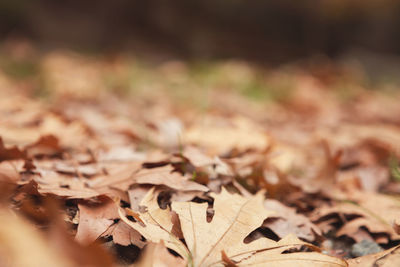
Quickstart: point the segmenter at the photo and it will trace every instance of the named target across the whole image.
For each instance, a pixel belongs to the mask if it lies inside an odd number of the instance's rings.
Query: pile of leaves
[[[25,83],[17,82],[0,71],[0,217],[0,266],[314,266],[398,266],[400,237],[400,171],[398,166],[400,155],[400,107],[397,102],[400,93],[386,94],[362,89],[350,99],[343,100],[331,86],[313,75],[300,72],[292,72],[293,86],[291,96],[274,103],[256,103],[234,91],[217,88],[208,91],[208,107],[200,109],[187,102],[169,98],[164,91],[151,88],[151,92],[123,97],[98,89],[105,64],[54,54],[43,60],[41,77],[52,94],[44,98],[35,98]]]

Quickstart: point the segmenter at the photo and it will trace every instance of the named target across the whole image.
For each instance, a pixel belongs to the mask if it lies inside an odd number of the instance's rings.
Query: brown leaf
[[[138,232],[124,222],[120,221],[108,228],[109,229],[100,236],[112,236],[114,244],[118,244],[124,246],[128,246],[132,244],[133,244],[139,247],[139,248],[143,248],[145,244],[146,243],[142,241],[142,237],[139,232]]]
[[[317,222],[320,223],[330,216],[336,214],[337,218],[336,222],[343,221],[344,225],[338,230],[337,235],[346,235],[351,237],[358,241],[362,241],[365,237],[365,235],[360,235],[359,231],[361,227],[365,227],[370,233],[384,233],[393,240],[400,239],[400,237],[394,230],[392,226],[396,219],[400,217],[400,207],[398,201],[392,197],[374,193],[362,192],[352,192],[350,196],[354,202],[347,201],[345,202],[337,202],[334,206],[328,207],[327,206],[318,208],[311,217],[314,220],[322,219]],[[344,221],[343,218],[349,218]]]
[[[7,160],[22,159],[23,159],[27,156],[26,155],[23,151],[19,150],[16,146],[14,146],[10,148],[6,148],[0,135],[0,162]]]
[[[79,212],[79,222],[77,232],[75,239],[79,242],[83,244],[89,244],[93,242],[104,233],[105,233],[110,226],[114,223],[114,219],[119,217],[117,211],[118,207],[115,202],[108,198],[104,198],[102,203],[98,204],[78,204]]]
[[[309,218],[301,214],[296,213],[295,209],[287,207],[278,201],[270,199],[264,201],[264,207],[269,210],[277,212],[269,218],[264,222],[263,226],[271,229],[278,236],[282,238],[292,233],[293,234],[302,239],[309,241],[314,241],[316,237],[322,235],[321,231],[316,225],[311,222]]]
[[[127,162],[129,163],[115,164],[109,164],[105,165],[104,169],[108,172],[104,175],[100,175],[95,177],[87,182],[91,188],[112,187],[117,188],[123,190],[127,190],[131,184],[134,184],[135,182],[133,178],[133,175],[140,170],[141,166],[141,162]]]
[[[58,138],[53,135],[49,134],[51,135],[47,135],[41,136],[39,140],[32,144],[25,147],[25,151],[27,151],[28,156],[33,157],[33,156],[42,155],[50,155],[50,156],[61,152],[61,147],[60,147]]]

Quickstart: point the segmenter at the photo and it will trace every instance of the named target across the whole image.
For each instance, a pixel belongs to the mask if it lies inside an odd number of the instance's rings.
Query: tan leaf
[[[128,209],[127,212],[133,217],[137,217],[136,222],[130,221],[124,211],[120,207],[118,211],[120,218],[128,225],[136,230],[148,240],[155,243],[159,243],[162,239],[165,243],[165,246],[177,252],[185,259],[189,259],[189,253],[186,247],[173,233],[173,228],[172,217],[169,209],[168,208],[164,210],[159,207],[157,201],[157,195],[153,187],[146,195],[142,201],[140,206],[146,208],[146,211],[137,213]]]
[[[300,263],[303,259],[302,254],[297,258],[298,253],[294,254],[280,254],[286,250],[298,247],[303,245],[313,247],[293,236],[289,236],[278,242],[265,238],[261,238],[249,243],[244,243],[244,239],[253,231],[262,225],[263,220],[273,213],[264,209],[263,204],[263,194],[260,193],[255,196],[250,198],[246,198],[236,194],[230,194],[224,188],[220,194],[212,194],[214,201],[214,216],[209,224],[206,219],[207,203],[200,204],[191,202],[172,202],[172,208],[179,216],[185,240],[191,253],[191,260],[194,266],[222,266],[227,257],[239,265],[254,264],[260,261],[265,261],[266,257],[272,257],[283,262],[288,259],[293,262],[298,258]],[[320,254],[314,254],[310,253],[311,256],[318,255],[319,259],[334,266],[334,262],[339,262],[344,266],[346,265],[340,260]],[[225,259],[220,258],[223,250],[225,254]]]

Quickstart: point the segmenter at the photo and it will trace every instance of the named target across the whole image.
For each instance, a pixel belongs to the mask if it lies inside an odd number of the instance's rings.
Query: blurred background
[[[2,40],[23,36],[48,47],[59,46],[102,51],[138,48],[151,52],[158,51],[185,58],[224,58],[239,57],[258,61],[279,63],[319,53],[335,58],[360,50],[399,55],[400,51],[400,1],[392,0],[359,0],[351,1],[327,0],[294,2],[287,0],[273,1],[207,0],[177,1],[153,0],[144,1],[132,0],[99,1],[89,0],[85,1],[71,0],[62,1],[38,0],[4,1],[0,1],[0,36]]]
[[[284,0],[275,1],[205,0],[177,0],[173,1],[157,0],[140,1],[136,0],[89,0],[85,1],[71,0],[60,1],[42,0],[2,0],[0,4],[0,38],[2,53],[0,65],[5,72],[19,78],[37,74],[37,65],[32,54],[53,51],[71,51],[86,55],[106,56],[107,60],[126,59],[128,54],[138,62],[162,63],[177,60],[186,64],[201,66],[201,71],[213,69],[215,62],[234,60],[266,68],[276,68],[286,64],[295,64],[306,70],[319,79],[326,81],[346,73],[353,77],[364,87],[392,87],[400,81],[400,0],[356,0],[352,1],[330,0],[306,0],[299,2]]]

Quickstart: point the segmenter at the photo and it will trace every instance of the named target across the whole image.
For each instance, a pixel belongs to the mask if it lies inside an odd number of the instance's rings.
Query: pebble
[[[360,257],[365,255],[377,253],[383,251],[383,250],[376,242],[368,240],[364,240],[360,242],[353,245],[351,249],[351,255],[354,257]]]

